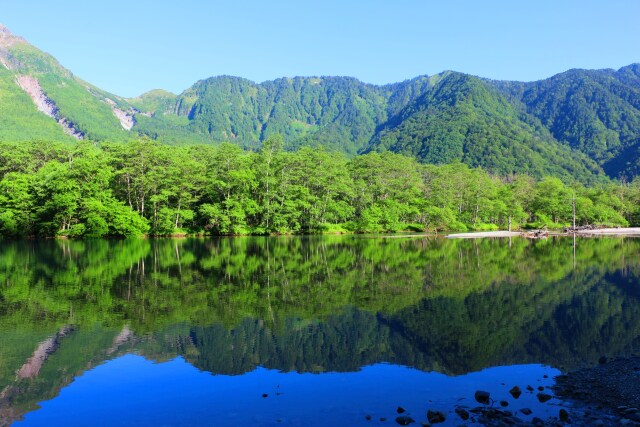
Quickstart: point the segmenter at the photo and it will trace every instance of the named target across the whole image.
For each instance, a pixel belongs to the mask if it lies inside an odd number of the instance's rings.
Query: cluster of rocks
[[[396,424],[404,426],[415,424],[423,426],[436,426],[443,423],[458,425],[480,425],[494,427],[528,427],[549,426],[553,427],[586,426],[600,427],[621,426],[640,427],[640,357],[609,359],[604,356],[600,358],[598,366],[582,369],[556,377],[556,383],[552,388],[554,395],[562,401],[556,416],[542,418],[535,416],[532,409],[526,407],[515,410],[508,410],[509,402],[505,400],[494,401],[488,391],[477,390],[474,395],[475,401],[480,405],[472,408],[460,405],[447,412],[431,409],[426,412],[426,421],[417,421],[402,407],[397,408]],[[535,388],[529,385],[523,390],[516,385],[508,391],[511,397],[516,400],[525,392],[534,394],[540,403],[546,403],[554,397],[542,386]],[[372,420],[373,416],[367,415],[366,420]],[[383,423],[387,418],[379,418]]]
[[[597,230],[603,228],[603,227],[596,225],[586,224],[588,225],[576,226],[575,228],[571,227],[564,228],[563,231],[565,233],[570,233],[578,231],[586,231]]]
[[[583,425],[596,426],[640,426],[640,356],[625,357],[609,360],[605,356],[601,357],[597,366],[578,370],[556,377],[556,383],[554,393],[572,403],[574,411],[579,412],[584,421]]]
[[[534,412],[528,408],[523,408],[517,411],[511,411],[504,408],[509,407],[509,402],[505,400],[497,402],[492,399],[490,392],[479,390],[474,393],[475,401],[482,405],[471,408],[464,406],[458,406],[452,411],[446,412],[430,409],[426,413],[427,421],[422,421],[420,425],[425,426],[434,426],[447,421],[448,417],[455,417],[456,425],[479,424],[487,426],[523,427],[552,426],[560,427],[571,423],[569,412],[563,408],[559,409],[558,416],[544,420],[535,416],[526,421],[522,416],[530,417]],[[397,415],[395,419],[396,425],[407,426],[418,422],[401,406],[396,409]],[[551,394],[543,393],[544,387],[539,387],[539,392],[536,396],[539,402],[544,403],[552,398]],[[523,393],[519,386],[515,386],[509,392],[514,399],[518,399]],[[533,387],[527,385],[527,390],[530,394],[535,391]],[[370,414],[364,417],[370,421],[374,419]],[[387,418],[379,418],[381,422],[387,421]]]

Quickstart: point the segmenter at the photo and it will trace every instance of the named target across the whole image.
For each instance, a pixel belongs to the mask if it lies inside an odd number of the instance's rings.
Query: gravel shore
[[[558,376],[553,390],[556,396],[570,404],[576,419],[572,425],[599,426],[640,426],[640,356],[621,358],[610,360],[602,357],[598,366],[582,369]]]

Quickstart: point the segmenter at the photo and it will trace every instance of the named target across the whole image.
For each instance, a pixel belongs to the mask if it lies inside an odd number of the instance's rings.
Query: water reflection
[[[5,425],[36,408],[39,401],[53,398],[78,375],[108,360],[134,352],[156,362],[180,358],[198,369],[216,374],[241,375],[260,367],[282,372],[353,372],[378,363],[388,363],[457,376],[493,366],[540,363],[566,369],[593,362],[602,354],[613,355],[631,352],[640,347],[640,290],[637,283],[640,270],[640,241],[631,239],[579,239],[575,248],[571,239],[550,239],[545,241],[503,240],[390,239],[332,236],[328,237],[302,237],[170,240],[3,242],[0,256],[0,419]]]
[[[57,425],[68,427],[99,426],[110,427],[115,425],[136,427],[147,426],[351,426],[396,425],[397,408],[400,404],[406,410],[405,415],[424,422],[427,408],[445,410],[456,405],[475,406],[470,390],[480,387],[491,389],[495,398],[509,400],[511,410],[533,408],[538,417],[554,416],[558,409],[550,405],[540,405],[534,394],[526,392],[516,401],[500,383],[504,377],[518,378],[519,384],[549,385],[552,379],[537,380],[543,373],[552,376],[558,371],[538,366],[524,366],[492,368],[463,377],[450,377],[437,373],[427,373],[393,365],[373,365],[351,373],[317,375],[306,373],[286,373],[260,368],[241,376],[208,375],[197,370],[180,358],[161,364],[153,364],[139,356],[126,355],[88,372],[62,391],[57,399],[43,403],[41,409],[27,415],[24,422],[15,425],[33,427]],[[459,425],[460,419],[447,411],[448,422],[444,426]],[[467,396],[460,401],[458,396]]]

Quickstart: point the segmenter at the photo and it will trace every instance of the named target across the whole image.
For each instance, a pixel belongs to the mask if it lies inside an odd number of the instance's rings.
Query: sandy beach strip
[[[493,238],[516,237],[523,235],[521,232],[497,231],[491,231],[489,232],[482,232],[462,233],[450,234],[445,237],[450,238],[467,238],[465,239],[474,238]]]

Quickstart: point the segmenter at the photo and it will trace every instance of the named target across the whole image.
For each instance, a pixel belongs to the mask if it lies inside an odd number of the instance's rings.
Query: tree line
[[[0,143],[0,235],[7,237],[32,236],[103,237],[109,236],[197,234],[223,235],[422,231],[485,230],[512,227],[561,227],[570,225],[575,202],[577,223],[623,226],[640,222],[640,179],[627,183],[604,183],[589,187],[551,177],[535,180],[527,175],[495,176],[482,169],[459,163],[444,165],[421,164],[411,158],[387,152],[366,154],[349,159],[342,154],[321,148],[304,147],[294,152],[284,151],[282,138],[278,134],[266,140],[258,151],[246,151],[228,142],[217,146],[196,145],[184,147],[168,146],[146,139],[125,143],[42,143]]]

